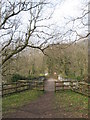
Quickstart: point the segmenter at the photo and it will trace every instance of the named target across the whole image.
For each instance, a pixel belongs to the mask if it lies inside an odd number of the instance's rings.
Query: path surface
[[[54,111],[55,107],[54,109],[53,104],[54,98],[53,100],[54,96],[54,82],[55,80],[51,78],[52,79],[47,79],[49,80],[45,81],[45,94],[43,95],[35,101],[30,103],[31,104],[24,105],[24,106],[19,108],[18,111],[16,108],[16,112],[12,113],[8,115],[3,116],[5,117],[12,118],[53,118],[54,116]]]
[[[55,79],[51,78],[52,79],[47,79],[49,80],[45,81],[45,88],[44,88],[46,92],[50,91],[54,92],[55,90]]]
[[[31,102],[31,103],[26,105],[22,107],[17,110],[15,110],[17,111],[13,113],[9,115],[8,115],[4,117],[17,118],[49,118],[53,116],[53,105],[52,107],[53,93],[51,92],[49,92],[47,93],[42,96],[37,100],[35,102]]]
[[[3,116],[6,118],[65,118],[72,117],[72,114],[69,112],[65,114],[64,111],[65,113],[65,109],[63,109],[59,108],[58,111],[55,105],[55,101],[54,86],[54,81],[56,80],[52,79],[48,79],[45,83],[45,92],[46,90],[45,94],[40,97],[35,101],[31,102],[28,104],[21,107],[17,109],[14,109],[17,111],[10,114]]]

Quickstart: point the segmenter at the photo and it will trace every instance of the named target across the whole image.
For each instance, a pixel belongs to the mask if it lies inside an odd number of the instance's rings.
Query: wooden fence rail
[[[57,91],[70,89],[71,90],[75,92],[77,92],[85,95],[90,97],[90,91],[89,93],[90,85],[90,84],[89,84],[85,82],[76,81],[72,81],[68,80],[70,81],[55,81],[55,93]]]
[[[27,90],[30,90],[28,89],[33,90],[31,89],[43,90],[44,92],[44,80],[41,81],[37,80],[38,81],[34,80],[33,81],[29,80],[31,81],[21,81],[15,82],[11,84],[2,84],[2,96],[5,96],[10,94],[17,93]]]

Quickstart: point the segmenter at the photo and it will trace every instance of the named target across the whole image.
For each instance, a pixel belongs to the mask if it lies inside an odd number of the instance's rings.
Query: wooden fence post
[[[44,90],[44,79],[43,81],[43,92]]]
[[[73,82],[71,80],[70,83],[71,90],[73,90]]]
[[[17,93],[17,81],[16,84],[16,88],[15,92]]]
[[[4,96],[3,91],[3,86],[4,86],[2,82],[2,89],[1,87],[2,91],[2,98]]]
[[[37,81],[35,81],[35,90],[37,87]]]
[[[55,82],[55,93],[56,91],[56,80]]]
[[[64,81],[62,81],[62,88],[64,92]]]
[[[29,81],[29,90],[30,88],[30,79]]]
[[[90,84],[88,84],[88,95],[90,98]]]

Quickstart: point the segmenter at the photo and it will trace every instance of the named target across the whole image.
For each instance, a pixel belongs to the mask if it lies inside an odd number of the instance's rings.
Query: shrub
[[[18,74],[13,74],[12,79],[11,77],[12,82],[17,82],[19,80],[23,80],[24,79],[25,80],[27,78]]]
[[[78,75],[77,80],[81,80],[82,81],[83,80],[83,76],[79,76]]]
[[[13,74],[12,78],[11,79],[12,82],[17,82],[19,80],[37,80],[35,79],[40,80],[41,80],[45,78],[45,76],[32,75],[30,75],[26,77],[19,74]]]

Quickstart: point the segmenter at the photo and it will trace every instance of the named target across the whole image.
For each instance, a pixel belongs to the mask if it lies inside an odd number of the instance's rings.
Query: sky
[[[51,14],[53,10],[53,5],[55,9],[54,10],[53,15],[52,13],[52,18],[48,21],[40,21],[38,24],[38,25],[43,24],[47,25],[51,24],[55,24],[54,25],[52,28],[52,33],[53,31],[55,32],[59,32],[63,34],[70,29],[72,29],[72,25],[73,27],[72,23],[71,23],[66,26],[66,23],[72,19],[75,18],[80,17],[82,14],[82,10],[86,2],[87,4],[88,0],[51,0],[52,5],[50,6],[46,6],[48,7],[44,9],[44,18],[46,14],[47,18],[50,12]],[[72,40],[75,40],[76,38],[76,34],[72,34],[70,37],[68,35],[64,37],[66,38],[63,37],[64,41],[68,41],[70,38],[71,37]],[[75,28],[77,29],[78,33],[83,34],[81,33],[85,33],[85,29],[86,29],[88,28],[81,29]],[[80,27],[80,21],[79,21],[73,25],[75,25],[75,27],[77,26],[76,25]],[[26,26],[27,21],[27,19],[26,21],[24,16],[23,21],[25,24]],[[48,41],[50,43],[54,41],[56,41],[56,39],[52,40],[52,39]],[[57,35],[57,41],[61,40],[60,39],[60,35],[59,38]],[[35,43],[35,40],[38,41],[38,37],[37,39],[33,38],[32,38]],[[49,33],[49,30],[47,30],[45,31]],[[45,37],[47,37],[46,35]],[[28,15],[27,16],[28,18]],[[41,44],[41,41],[40,42]]]
[[[56,22],[59,23],[64,21],[62,20],[66,20],[63,18],[68,18],[66,19],[70,18],[77,17],[81,15],[81,10],[83,3],[86,3],[84,2],[89,0],[51,0],[52,4],[55,4],[56,5],[53,16],[52,17],[54,18],[51,19],[53,23],[53,20],[56,24]],[[54,8],[51,8],[47,6],[47,8],[45,12],[47,13],[45,14],[49,14],[52,10]],[[24,21],[26,22],[25,18]]]
[[[48,16],[50,12],[51,14],[53,10],[53,6],[55,7],[54,12],[52,16],[52,19],[48,21],[44,21],[42,22],[41,20],[39,24],[47,24],[52,23],[53,25],[53,23],[57,26],[61,27],[65,26],[65,24],[67,21],[77,17],[80,17],[82,13],[82,10],[80,10],[84,7],[85,3],[86,3],[90,0],[48,0],[46,1],[51,1],[52,5],[51,6],[47,6],[47,9],[45,6],[44,13],[44,17],[46,13],[46,16]],[[27,26],[27,17],[29,20],[28,12],[26,15],[26,12],[24,16],[23,14],[25,13],[22,13],[22,19],[23,23],[26,23],[23,25]]]
[[[88,0],[68,0],[64,0],[62,3],[57,5],[53,16],[53,21],[56,21],[54,22],[61,24],[59,23],[63,24],[66,20],[73,18],[80,17],[82,13],[82,10],[81,10],[84,6],[85,5],[85,1],[87,2]]]
[[[69,21],[72,19],[82,16],[82,12],[84,7],[85,9],[85,4],[88,3],[89,0],[64,0],[62,3],[57,5],[55,11],[53,15],[53,17],[52,21],[54,21],[56,25],[62,28],[65,28],[61,30],[63,30],[66,31],[71,28],[72,28],[72,23],[66,26],[65,26],[68,20]],[[85,27],[87,28],[81,29],[79,29],[81,28],[77,29],[78,33],[83,34],[81,33],[85,32],[85,29],[87,30],[89,28]],[[77,24],[80,28],[82,25],[80,27],[79,23],[80,25],[80,21],[79,21],[75,23],[75,25],[76,23],[75,28]],[[85,22],[88,22],[88,15],[87,17],[87,21]],[[86,9],[88,10],[88,6]]]
[[[56,4],[55,10],[52,16],[52,19],[48,22],[50,23],[54,23],[55,25],[55,31],[57,31],[57,30],[63,33],[69,30],[70,29],[72,29],[72,25],[73,27],[72,23],[66,26],[66,23],[72,19],[75,18],[82,16],[82,9],[85,8],[85,4],[88,3],[88,0],[61,0],[63,1],[59,0],[54,0],[53,3]],[[82,28],[80,29],[76,28],[79,34],[85,33],[85,29],[87,29],[89,28],[84,28],[84,29]],[[74,26],[75,24],[75,28],[77,24],[78,27],[83,27],[82,26],[82,25],[80,26],[79,23],[80,25],[80,21],[76,22],[75,22]],[[50,12],[50,10],[52,11],[51,7],[50,9],[49,7],[46,12],[47,15],[48,11]],[[72,38],[74,40],[76,39],[76,35],[73,35]],[[46,24],[48,24],[47,21]]]
[[[80,2],[82,0],[66,0],[66,1],[61,4],[62,5],[57,5],[54,15],[54,19],[55,17],[57,22],[57,19],[59,22],[61,18],[65,17],[65,18],[77,16],[80,14],[80,8],[79,10]]]
[[[55,6],[54,12],[52,16],[52,19],[48,20],[50,21],[45,21],[41,22],[40,20],[39,24],[45,24],[45,25],[53,23],[54,25],[55,23],[54,27],[54,31],[57,31],[55,32],[59,31],[64,33],[65,32],[69,29],[72,28],[72,24],[70,24],[66,26],[66,22],[69,20],[70,20],[79,16],[81,16],[82,11],[81,8],[83,8],[86,2],[90,1],[88,0],[49,0],[47,1],[51,1]],[[27,20],[29,17],[28,18],[28,13],[26,14],[27,13],[22,13],[21,16],[18,17],[22,17],[22,24],[23,22],[21,29],[25,32],[27,30],[26,27],[28,25],[27,22],[28,24]],[[47,7],[44,12],[45,12],[45,13],[47,17],[49,13],[53,11],[53,5],[52,5],[48,7],[47,5]],[[81,32],[85,30],[86,29],[82,30],[84,29],[79,29],[78,32],[81,33],[83,33]],[[77,25],[79,24],[78,22]]]

